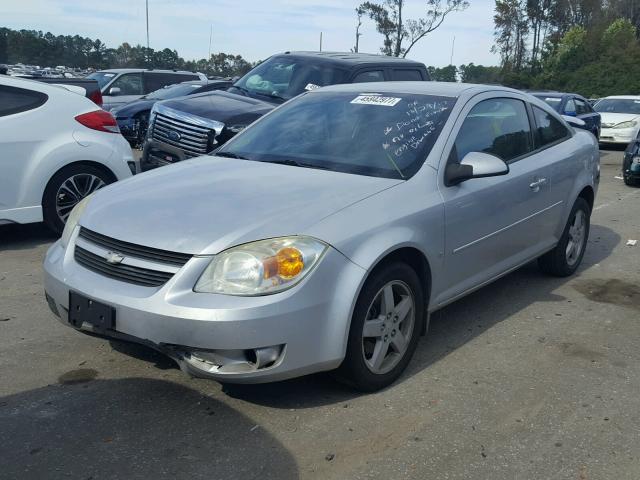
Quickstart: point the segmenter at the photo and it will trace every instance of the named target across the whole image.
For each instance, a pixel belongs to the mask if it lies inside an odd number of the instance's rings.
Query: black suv
[[[211,92],[173,100],[157,102],[152,109],[150,123],[141,161],[142,172],[189,158],[206,154],[217,148],[251,123],[280,104],[306,91],[333,84],[390,81],[423,81],[430,80],[425,64],[405,59],[370,54],[317,52],[286,52],[271,57],[257,66],[240,79],[226,92]]]

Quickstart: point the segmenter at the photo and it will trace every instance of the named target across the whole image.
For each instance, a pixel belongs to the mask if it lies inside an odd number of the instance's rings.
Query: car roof
[[[639,100],[640,98],[640,96],[628,95],[619,95],[615,96],[609,96],[601,98],[601,100],[608,99],[620,99]]]
[[[566,93],[554,91],[531,91],[525,90],[526,93],[536,96],[542,96],[554,98],[558,98],[562,97],[566,95],[575,95],[573,94]]]
[[[118,68],[114,69],[109,69],[99,70],[94,73],[130,73],[147,72],[162,73],[185,74],[189,74],[194,75],[197,73],[188,71],[180,70],[170,70],[156,69],[134,68]]]
[[[396,81],[394,82],[378,82],[347,84],[341,84],[324,87],[310,92],[329,92],[361,93],[410,94],[419,94],[452,97],[459,97],[463,95],[471,95],[479,93],[495,91],[510,92],[522,94],[521,91],[506,87],[501,86],[447,82],[421,81]]]
[[[325,61],[346,66],[355,66],[374,63],[379,64],[385,64],[401,66],[404,65],[410,65],[423,67],[423,63],[408,59],[376,54],[344,52],[328,52],[306,51],[287,51],[273,56],[289,56],[302,58],[306,58]]]

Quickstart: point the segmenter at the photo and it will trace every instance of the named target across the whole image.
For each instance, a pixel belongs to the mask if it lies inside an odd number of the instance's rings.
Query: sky
[[[211,51],[239,54],[250,61],[261,60],[275,53],[290,50],[319,50],[320,31],[323,35],[323,51],[348,51],[354,46],[356,21],[355,10],[360,1],[345,0],[149,0],[150,47],[156,49],[170,48],[176,50],[185,59],[207,58],[210,34],[213,30]],[[115,0],[92,2],[77,0],[0,0],[0,25],[14,29],[28,29],[49,31],[56,35],[78,34],[85,37],[98,38],[112,48],[124,42],[145,45],[145,0]],[[499,58],[490,52],[493,41],[493,16],[494,0],[469,0],[471,6],[465,11],[452,13],[439,29],[430,34],[414,46],[408,57],[435,66],[444,66],[450,63],[453,43],[453,65],[468,64],[498,65]],[[361,28],[360,52],[378,53],[383,40],[370,20],[365,19]],[[426,0],[407,0],[404,14],[405,18],[418,18],[426,9]]]

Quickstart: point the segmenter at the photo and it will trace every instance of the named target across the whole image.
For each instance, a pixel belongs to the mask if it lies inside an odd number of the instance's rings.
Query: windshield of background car
[[[103,72],[96,72],[87,76],[88,79],[93,79],[97,81],[101,90],[112,80],[116,77],[117,73]]]
[[[347,173],[399,179],[407,179],[416,173],[423,164],[440,133],[457,99],[450,97],[396,93],[349,93],[318,92],[302,96],[275,111],[240,134],[220,149],[217,154],[223,156],[275,163],[285,163],[304,167],[324,169]]]
[[[308,62],[303,59],[288,56],[284,57],[272,57],[256,67],[234,84],[230,92],[268,98],[278,102],[284,102],[306,91],[312,90],[317,88],[342,82],[345,75],[344,71],[334,66]]]
[[[203,85],[191,84],[177,84],[179,85],[174,85],[157,90],[145,96],[146,99],[164,100],[178,97],[188,95],[195,90],[201,87]]]
[[[596,112],[605,113],[615,113],[636,114],[640,115],[640,99],[603,99],[596,104],[594,108]]]
[[[541,95],[536,95],[536,97],[542,100],[550,106],[555,110],[558,111],[562,99],[558,97],[548,97]]]

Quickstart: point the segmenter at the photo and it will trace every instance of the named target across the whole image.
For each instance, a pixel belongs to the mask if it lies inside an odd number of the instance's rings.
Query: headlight
[[[89,202],[91,194],[80,201],[72,210],[67,219],[63,232],[61,239],[61,244],[65,249],[69,242],[71,236],[82,214]]]
[[[234,126],[229,126],[228,129],[229,130],[233,133],[236,134],[240,132],[246,128],[248,126],[246,125],[232,125]]]
[[[616,129],[632,128],[638,125],[636,121],[626,121],[615,125],[613,128]]]
[[[327,248],[326,244],[309,237],[284,237],[254,242],[231,248],[215,256],[194,287],[195,292],[250,296],[270,294],[282,291],[292,287],[301,281],[319,261]]]

